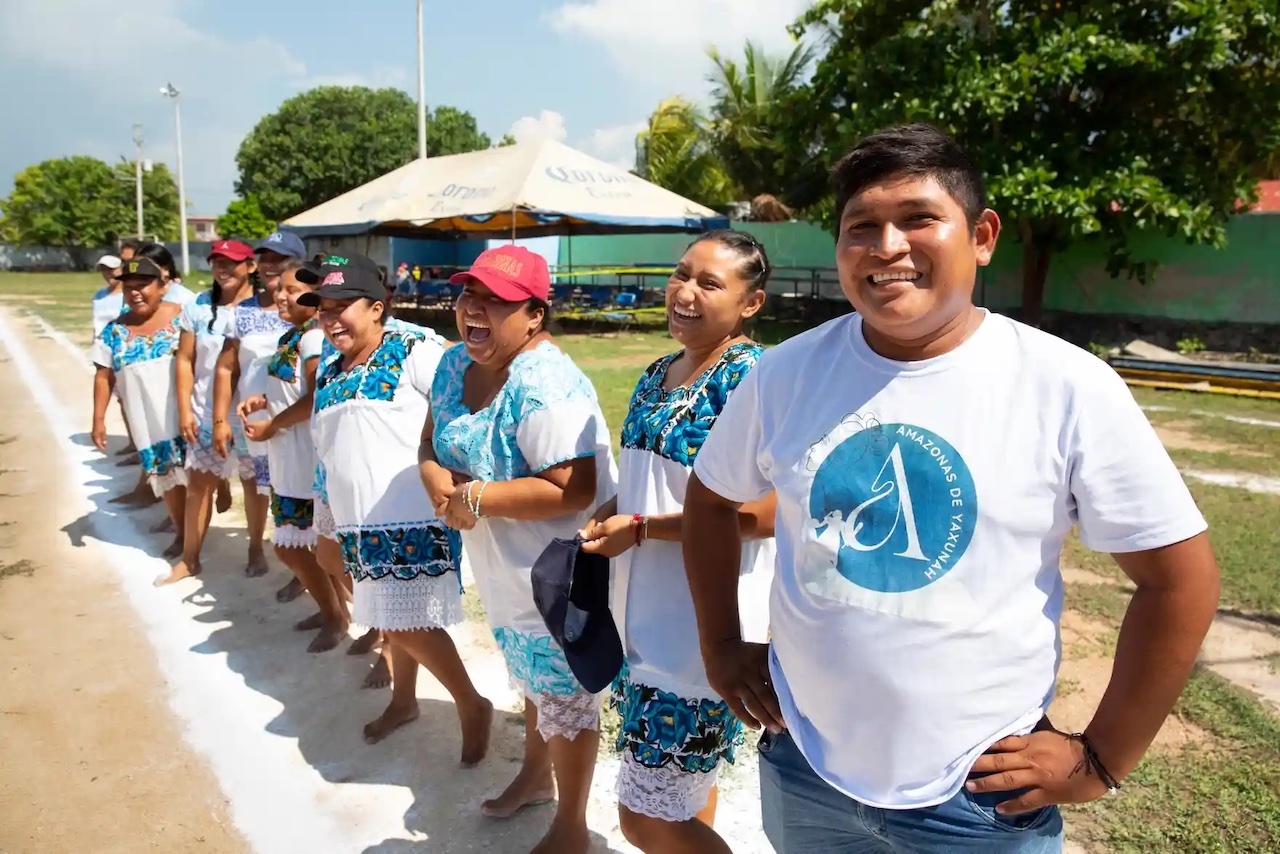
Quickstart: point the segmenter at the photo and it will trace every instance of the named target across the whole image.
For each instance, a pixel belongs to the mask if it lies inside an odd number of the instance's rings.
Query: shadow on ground
[[[402,787],[413,795],[403,819],[406,835],[426,836],[419,840],[389,838],[364,850],[370,854],[413,852],[527,851],[543,836],[552,819],[554,804],[531,808],[506,821],[485,820],[479,813],[480,802],[500,792],[519,769],[524,725],[523,716],[497,709],[489,757],[478,768],[464,769],[459,765],[460,733],[454,705],[442,699],[420,699],[421,717],[372,747],[363,742],[362,726],[379,715],[390,697],[389,689],[369,690],[359,688],[375,657],[345,655],[346,643],[327,653],[312,655],[304,651],[312,634],[293,631],[292,625],[315,610],[307,595],[285,605],[275,601],[274,592],[288,580],[287,570],[272,558],[272,572],[258,579],[244,576],[245,532],[218,527],[216,515],[204,546],[200,586],[183,600],[207,610],[193,618],[213,628],[207,640],[191,648],[195,654],[223,656],[228,669],[242,677],[247,688],[277,702],[281,709],[266,727],[272,735],[295,740],[302,758],[328,783]],[[97,477],[88,485],[106,490],[93,495],[94,510],[62,529],[74,547],[83,547],[86,537],[129,546],[165,515],[163,503],[140,509],[124,509],[107,499],[133,486],[137,467],[118,467],[119,456],[104,456],[90,465]],[[467,661],[467,649],[482,648],[479,638],[488,634],[487,627],[468,624],[452,631]],[[443,691],[426,670],[419,669],[419,692],[440,696]],[[171,534],[146,535],[156,555],[170,542]],[[610,851],[604,837],[593,833],[593,850]],[[87,434],[72,441],[89,442]]]

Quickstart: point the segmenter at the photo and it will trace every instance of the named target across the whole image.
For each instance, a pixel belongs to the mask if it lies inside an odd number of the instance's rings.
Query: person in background
[[[123,262],[119,257],[112,255],[104,255],[97,262],[96,269],[104,281],[104,287],[95,292],[92,298],[92,319],[94,340],[96,341],[107,324],[125,312],[123,295],[119,278]]]
[[[175,564],[165,583],[171,583],[201,572],[200,555],[211,517],[213,496],[220,481],[239,475],[245,496],[246,511],[258,500],[252,460],[218,453],[213,443],[213,389],[217,362],[227,333],[234,319],[234,306],[255,296],[250,274],[253,270],[253,250],[243,242],[224,240],[212,244],[209,260],[213,276],[212,287],[184,306],[180,320],[182,333],[175,365],[175,383],[179,424],[187,445],[188,493],[184,524],[185,545],[182,560]]]
[[[764,247],[747,233],[725,230],[706,233],[688,247],[668,281],[666,295],[668,330],[683,348],[654,362],[637,382],[622,429],[618,494],[599,508],[583,532],[584,550],[613,558],[614,612],[628,662],[614,686],[613,701],[623,721],[616,743],[623,759],[616,783],[621,831],[630,843],[650,854],[729,852],[729,847],[712,829],[716,807],[716,781],[721,760],[732,762],[742,739],[742,724],[708,683],[701,659],[692,647],[697,625],[680,546],[685,491],[701,445],[728,399],[764,351],[742,329],[764,304],[770,266]],[[739,511],[744,540],[741,559],[744,575],[736,591],[743,630],[750,640],[765,641],[774,558],[774,498],[771,494]]]
[[[545,259],[519,246],[505,246],[482,252],[468,272],[455,275],[450,283],[464,285],[456,307],[456,323],[463,342],[444,353],[432,387],[430,413],[423,427],[420,471],[433,507],[462,538],[484,607],[512,680],[525,697],[525,747],[522,768],[503,793],[481,805],[484,815],[505,819],[525,806],[559,798],[551,828],[533,850],[539,854],[572,854],[589,849],[586,808],[599,742],[599,698],[580,685],[533,603],[532,565],[554,537],[573,538],[589,519],[590,511],[615,492],[616,476],[608,430],[591,383],[546,331],[550,279]]]
[[[180,553],[183,545],[181,521],[185,502],[184,442],[179,432],[173,400],[173,360],[179,340],[178,316],[181,308],[163,300],[165,271],[149,259],[144,257],[124,262],[121,277],[127,311],[106,324],[92,346],[92,358],[96,366],[94,385],[93,444],[104,451],[107,437],[105,414],[114,391],[117,395],[137,438],[141,465],[150,489],[165,501],[178,535],[164,554],[170,558]]]
[[[267,447],[261,442],[250,441],[242,431],[232,428],[241,420],[232,416],[239,402],[265,393],[267,389],[267,364],[278,348],[280,337],[293,328],[277,309],[275,293],[280,281],[282,267],[290,258],[303,259],[306,253],[302,240],[292,233],[276,231],[254,249],[254,269],[249,272],[254,295],[235,304],[217,362],[213,392],[213,445],[216,453],[228,459],[234,451],[246,471],[251,464],[256,490],[245,492],[245,513],[248,530],[248,557],[244,573],[249,577],[261,577],[269,571],[264,550],[266,522],[270,510],[271,492]],[[279,601],[290,601],[302,593],[302,587],[294,576],[276,593]]]
[[[987,206],[982,173],[956,141],[927,124],[884,129],[860,141],[833,167],[839,283],[855,311],[792,338],[764,354],[730,398],[698,455],[686,498],[683,545],[708,681],[747,725],[766,727],[759,746],[763,827],[779,854],[821,851],[1051,853],[1063,849],[1060,805],[1089,802],[1117,789],[1141,759],[1183,689],[1216,609],[1220,579],[1202,514],[1128,387],[1106,363],[1052,335],[978,308],[971,301],[978,268],[991,262],[1001,221]],[[1083,733],[1064,734],[1045,717],[1055,692],[1063,598],[1060,553],[1074,525],[1087,548],[1111,553],[1136,588],[1121,628],[1110,683]],[[776,491],[778,555],[767,646],[742,640],[737,611],[741,506]]]
[[[296,298],[311,291],[311,286],[296,277],[304,262],[302,256],[290,256],[281,261],[281,271],[275,292],[278,313],[291,324],[290,330],[280,337],[276,352],[267,363],[266,394],[245,398],[238,410],[247,440],[266,443],[268,450],[275,553],[319,606],[319,612],[294,626],[301,631],[320,629],[307,650],[314,654],[334,648],[345,634],[349,623],[340,585],[317,562],[313,551],[316,541],[312,479],[317,459],[310,424],[312,394],[324,333],[318,326],[315,309],[299,305]],[[270,417],[265,420],[250,420],[251,414],[265,410]]]
[[[459,571],[461,543],[457,532],[446,527],[425,498],[416,473],[418,450],[417,435],[426,416],[431,385],[442,349],[435,340],[411,331],[387,331],[382,319],[387,291],[374,263],[362,255],[330,255],[319,271],[301,270],[296,275],[318,288],[297,298],[299,305],[319,308],[320,325],[340,356],[324,365],[317,377],[312,425],[318,456],[324,464],[332,513],[347,572],[353,579],[353,622],[383,631],[392,652],[393,695],[382,715],[364,727],[364,738],[372,745],[419,716],[416,685],[419,664],[427,668],[454,698],[462,733],[461,764],[476,765],[487,754],[494,706],[476,691],[446,628],[463,620]]]

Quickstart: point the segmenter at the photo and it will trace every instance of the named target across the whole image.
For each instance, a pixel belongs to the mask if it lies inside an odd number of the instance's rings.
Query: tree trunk
[[[1021,315],[1023,322],[1038,327],[1042,319],[1045,285],[1052,255],[1052,247],[1049,241],[1035,237],[1029,225],[1024,222],[1021,226],[1023,256],[1022,261],[1022,282]]]

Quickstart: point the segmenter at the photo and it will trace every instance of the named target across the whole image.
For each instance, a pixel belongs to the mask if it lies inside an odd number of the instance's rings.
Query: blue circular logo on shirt
[[[841,576],[860,587],[886,593],[901,593],[921,589],[942,577],[960,561],[972,539],[978,511],[976,491],[969,469],[954,447],[929,430],[909,424],[893,423],[866,427],[838,442],[817,468],[810,492],[809,511],[820,537],[833,531],[839,534],[836,567]]]

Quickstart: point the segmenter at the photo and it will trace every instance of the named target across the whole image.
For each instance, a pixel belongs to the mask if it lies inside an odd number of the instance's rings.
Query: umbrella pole
[[[517,213],[515,204],[513,205],[511,213],[511,241],[513,245],[516,240],[517,227],[516,214]]]

